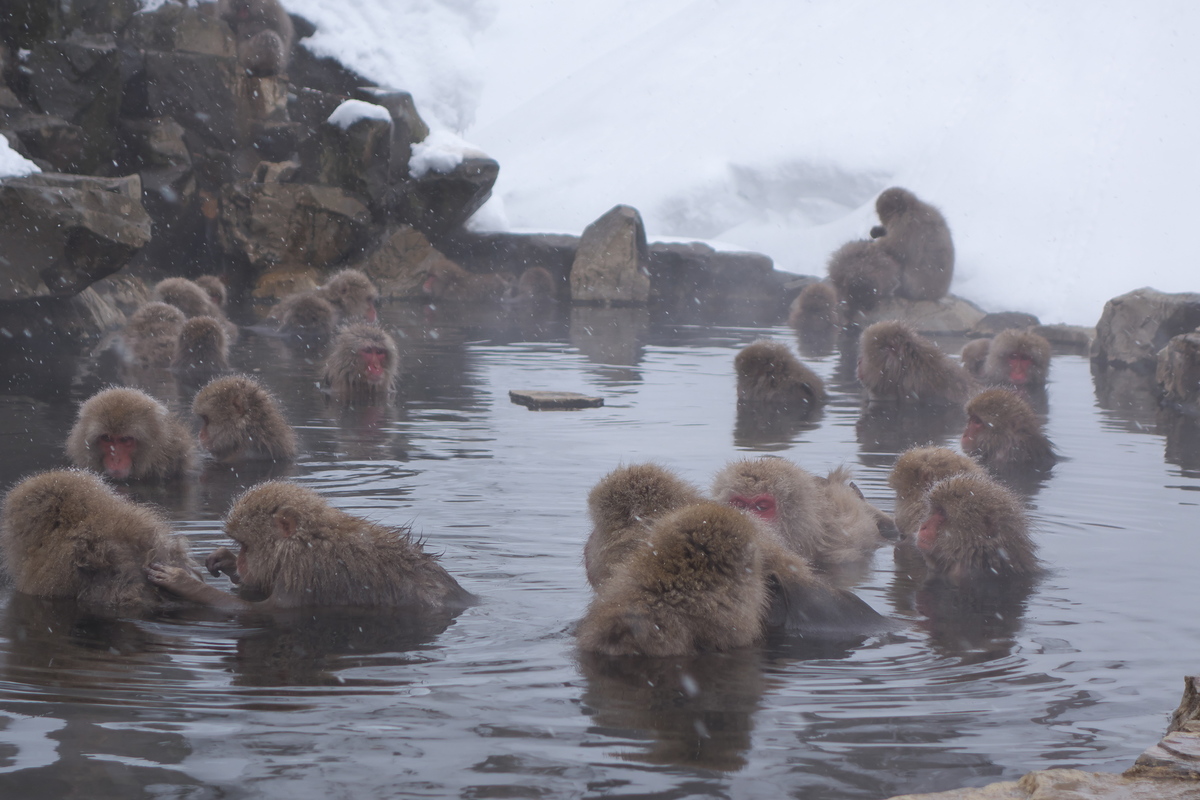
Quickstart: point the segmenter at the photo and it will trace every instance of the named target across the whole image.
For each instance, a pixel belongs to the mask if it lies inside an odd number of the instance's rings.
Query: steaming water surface
[[[394,305],[382,314],[404,350],[403,390],[389,409],[337,409],[316,389],[314,359],[268,335],[244,330],[234,361],[275,389],[300,433],[306,455],[288,471],[209,468],[181,485],[127,489],[128,495],[163,506],[200,557],[225,541],[220,521],[235,493],[269,475],[289,475],[349,511],[392,525],[411,523],[479,603],[443,629],[369,614],[249,620],[202,613],[158,620],[98,620],[2,590],[0,612],[0,794],[5,796],[172,797],[772,797],[869,798],[982,784],[1050,766],[1119,771],[1159,738],[1200,653],[1198,598],[1200,461],[1194,429],[1160,420],[1147,398],[1106,394],[1102,409],[1083,355],[1055,355],[1049,391],[1049,434],[1067,459],[1027,495],[1048,575],[1027,595],[987,617],[957,614],[896,579],[890,551],[880,551],[855,590],[876,609],[906,621],[898,633],[837,645],[788,640],[738,653],[656,662],[579,658],[570,631],[591,597],[581,566],[588,489],[617,465],[656,460],[702,485],[729,459],[755,453],[781,454],[816,472],[848,463],[867,498],[890,511],[886,475],[903,437],[861,425],[852,352],[807,356],[835,397],[819,421],[792,431],[758,433],[735,426],[734,353],[763,334],[796,344],[787,328],[677,327],[634,310],[577,310],[538,326],[493,319],[455,325],[457,314]],[[36,470],[65,465],[61,447],[78,403],[109,381],[136,379],[181,410],[190,394],[168,376],[122,375],[106,359],[47,357],[10,376],[0,402],[3,487]],[[605,397],[603,409],[534,413],[509,401],[509,389],[575,390]]]

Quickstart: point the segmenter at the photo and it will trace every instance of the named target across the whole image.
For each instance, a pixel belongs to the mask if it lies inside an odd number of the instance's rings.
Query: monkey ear
[[[274,514],[274,519],[280,538],[289,538],[295,534],[298,527],[299,519],[299,512],[295,509],[291,507],[282,507]]]

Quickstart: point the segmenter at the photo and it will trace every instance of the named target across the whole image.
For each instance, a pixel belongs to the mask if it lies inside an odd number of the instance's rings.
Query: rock
[[[1090,348],[1094,366],[1101,368],[1130,368],[1146,373],[1153,373],[1156,354],[1173,336],[1195,330],[1200,324],[1200,294],[1194,293],[1168,294],[1146,287],[1109,300],[1096,327],[1096,335]]]
[[[391,141],[391,156],[389,179],[392,184],[399,184],[409,180],[409,164],[413,144],[423,141],[430,134],[430,129],[420,116],[410,93],[379,87],[357,87],[353,96],[358,99],[382,106],[389,111],[393,123]]]
[[[0,241],[4,242],[3,260],[0,264],[0,300],[25,300],[42,297],[69,297],[90,285],[118,270],[151,239],[151,220],[141,203],[141,184],[137,175],[124,178],[100,178],[52,173],[44,173],[0,181]]]
[[[1038,325],[1033,328],[1034,332],[1044,337],[1054,346],[1086,353],[1095,335],[1095,329],[1086,327],[1061,324],[1052,324],[1050,325]]]
[[[1193,800],[1200,789],[1195,783],[1187,781],[1135,778],[1105,773],[1093,773],[1069,769],[1052,769],[1027,774],[1017,781],[996,783],[982,788],[961,789],[929,794],[916,794],[896,796],[890,800]]]
[[[199,4],[195,7],[172,3],[164,3],[154,10],[134,15],[124,33],[124,38],[132,45],[143,50],[202,54],[224,58],[236,58],[236,44],[231,28],[216,16],[215,4]]]
[[[219,236],[223,250],[260,271],[276,264],[306,265],[322,268],[343,262],[360,250],[366,242],[370,217],[369,209],[361,202],[342,190],[332,187],[303,184],[259,183],[242,181],[224,186],[220,203]]]
[[[466,157],[450,173],[427,172],[414,182],[399,188],[389,203],[389,213],[396,221],[412,225],[425,233],[434,242],[450,235],[484,204],[490,196],[499,171],[499,163],[485,156]]]
[[[356,266],[367,274],[378,288],[383,298],[394,299],[418,299],[423,297],[422,286],[430,271],[437,265],[451,261],[431,244],[422,232],[408,225],[396,225],[385,231],[377,246]]]
[[[630,206],[618,205],[589,225],[583,232],[571,270],[570,281],[572,300],[579,303],[614,305],[646,304],[650,297],[650,278],[647,266],[648,252],[643,222],[638,211]]]
[[[993,336],[1005,330],[1030,328],[1039,325],[1040,321],[1036,316],[1023,312],[1013,312],[1000,312],[985,314],[967,334],[972,337]]]
[[[320,272],[312,267],[289,265],[283,265],[266,270],[259,276],[250,294],[257,300],[270,300],[277,301],[289,295],[318,288],[322,282]]]
[[[907,322],[924,334],[961,334],[973,329],[986,314],[979,307],[967,300],[952,295],[948,295],[935,301],[912,301],[899,298],[889,298],[870,311],[864,314],[858,324],[864,327],[878,321],[898,319]]]
[[[495,232],[479,233],[461,230],[450,237],[439,241],[439,250],[452,260],[471,271],[480,272],[493,270],[518,275],[528,268],[539,267],[549,270],[556,280],[566,282],[579,244],[579,237],[565,234],[528,234]]]
[[[702,242],[650,244],[647,262],[651,281],[651,298],[656,305],[666,308],[680,322],[724,322],[773,324],[785,316],[789,302],[800,291],[805,281],[797,276],[775,271],[772,260],[761,253],[719,251]]]
[[[566,410],[602,407],[605,399],[571,392],[516,390],[509,390],[510,400],[514,403],[526,406],[532,410]]]
[[[331,185],[363,198],[382,211],[391,182],[390,177],[393,131],[391,119],[362,116],[345,126],[327,121],[318,126],[316,134],[308,145],[316,149],[308,159],[316,165],[316,183]],[[379,106],[375,106],[356,101],[361,107],[383,109]]]
[[[86,162],[87,156],[87,137],[81,127],[56,116],[29,112],[22,110],[15,113],[7,126],[19,142],[18,152],[34,161],[44,170],[52,172],[73,172]]]

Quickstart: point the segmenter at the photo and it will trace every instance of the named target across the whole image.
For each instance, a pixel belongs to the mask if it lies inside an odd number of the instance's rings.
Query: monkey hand
[[[205,564],[210,574],[215,577],[219,577],[223,573],[227,575],[234,584],[241,583],[237,568],[237,555],[227,548],[221,547],[211,553],[207,558]]]
[[[204,584],[191,572],[182,568],[155,562],[145,568],[146,577],[152,583],[184,597],[188,597],[196,585],[203,586]]]

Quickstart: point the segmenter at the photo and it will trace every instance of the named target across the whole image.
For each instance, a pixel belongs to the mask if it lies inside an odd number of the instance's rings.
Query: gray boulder
[[[962,334],[974,329],[986,315],[984,311],[970,301],[951,295],[947,295],[937,300],[927,301],[916,301],[895,297],[887,299],[870,311],[864,313],[858,322],[863,327],[882,320],[901,320],[910,324],[920,332],[926,334]]]
[[[651,284],[648,268],[648,250],[643,222],[639,212],[630,206],[618,205],[589,225],[582,234],[570,274],[571,299],[575,302],[605,305],[628,305],[645,304],[649,300]]]
[[[1145,374],[1153,374],[1156,353],[1174,336],[1195,330],[1200,324],[1200,294],[1194,293],[1166,294],[1148,286],[1108,300],[1096,328],[1096,334],[1091,347],[1093,366],[1097,368],[1130,368]]]

